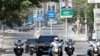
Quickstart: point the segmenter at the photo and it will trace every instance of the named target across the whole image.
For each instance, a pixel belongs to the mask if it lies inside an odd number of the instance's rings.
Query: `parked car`
[[[54,35],[55,36],[51,35],[46,35],[48,36],[40,36],[39,38],[39,42],[37,48],[38,46],[36,54],[37,56],[48,55],[49,55],[49,51],[50,53],[49,49],[51,48],[50,44],[52,43],[50,42],[53,42],[55,37],[58,37]]]
[[[19,32],[24,31],[26,32],[29,31],[29,28],[25,26],[20,27],[18,28]]]
[[[25,43],[25,52],[28,53],[29,51],[30,55],[34,55],[32,54],[35,53],[37,49],[38,39],[33,38],[31,39],[27,39],[27,41]]]
[[[33,25],[35,24],[28,24],[25,26],[29,28],[29,30],[33,30],[35,26]]]

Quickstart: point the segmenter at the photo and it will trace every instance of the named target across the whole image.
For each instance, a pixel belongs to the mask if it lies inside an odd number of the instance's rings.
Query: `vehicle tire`
[[[67,55],[70,56],[71,56],[71,54]]]
[[[27,30],[24,31],[27,32]]]
[[[30,51],[30,56],[33,55],[33,52]]]
[[[88,50],[87,54],[88,52],[88,56],[94,56],[93,52],[91,51],[93,50]]]
[[[29,32],[29,28],[27,31]]]
[[[52,54],[50,55],[55,56],[55,53],[53,52],[50,53]]]
[[[36,56],[43,56],[41,54],[37,53],[36,52]]]
[[[20,33],[20,30],[19,31]]]
[[[100,56],[100,54],[96,55],[99,56]]]
[[[58,55],[59,56],[63,56],[63,52],[61,50]]]
[[[51,52],[50,51],[49,56],[53,56]]]
[[[29,47],[27,45],[25,48],[25,52],[28,53],[29,49]]]

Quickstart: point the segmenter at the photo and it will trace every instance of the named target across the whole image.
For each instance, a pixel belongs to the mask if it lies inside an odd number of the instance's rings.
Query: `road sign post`
[[[72,18],[73,14],[72,5],[72,0],[67,0],[63,1],[65,0],[60,0],[60,17],[62,18],[66,18],[66,24],[65,25],[66,29],[65,34],[66,40],[68,40],[68,27],[67,20],[68,18]]]
[[[56,17],[56,12],[54,11],[49,11],[48,10],[47,15],[50,20],[51,32],[51,36],[52,34],[52,19],[55,19]]]
[[[56,3],[54,2],[50,2],[48,3],[47,4],[47,16],[50,20],[51,31],[50,32],[52,36],[52,19],[55,19],[56,17]]]
[[[36,27],[37,30],[37,9],[35,10],[33,10],[33,14],[34,20],[34,24]]]
[[[39,29],[41,29],[41,21],[45,20],[43,18],[43,11],[42,7],[39,11],[38,9],[37,15],[37,19],[39,23]]]

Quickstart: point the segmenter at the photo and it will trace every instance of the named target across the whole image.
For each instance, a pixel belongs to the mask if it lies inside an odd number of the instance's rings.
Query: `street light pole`
[[[96,22],[94,17],[94,28],[96,36],[95,34],[96,38],[96,40],[98,40],[98,36],[97,38],[98,34],[97,32],[96,29],[97,31],[96,26]],[[95,9],[97,9],[97,3],[95,3]]]
[[[66,39],[67,42],[68,40],[68,26],[67,17],[66,19],[65,23],[66,21],[65,25],[66,33],[65,31],[66,35],[65,33]]]
[[[52,34],[52,19],[50,19],[50,23],[51,29],[51,36]]]
[[[87,22],[87,18],[85,14],[85,28],[86,38],[88,38],[88,33]]]

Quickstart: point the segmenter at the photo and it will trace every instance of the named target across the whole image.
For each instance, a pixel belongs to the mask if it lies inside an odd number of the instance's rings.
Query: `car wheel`
[[[59,56],[63,56],[63,52],[61,50],[58,55]]]
[[[19,31],[20,33],[20,30]]]
[[[29,33],[29,28],[28,31]]]
[[[93,52],[91,51],[93,50],[88,50],[88,56],[94,56]]]
[[[36,52],[36,56],[43,56],[41,54],[37,53]]]
[[[34,52],[30,51],[30,55],[33,55],[33,53]]]
[[[24,31],[27,32],[27,30]]]
[[[49,56],[53,56],[51,51],[49,54]]]
[[[55,56],[55,53],[53,52],[50,53],[52,54],[50,55]]]
[[[29,47],[27,45],[25,48],[25,52],[28,53],[29,49]]]
[[[100,54],[96,55],[99,56],[100,56]]]

